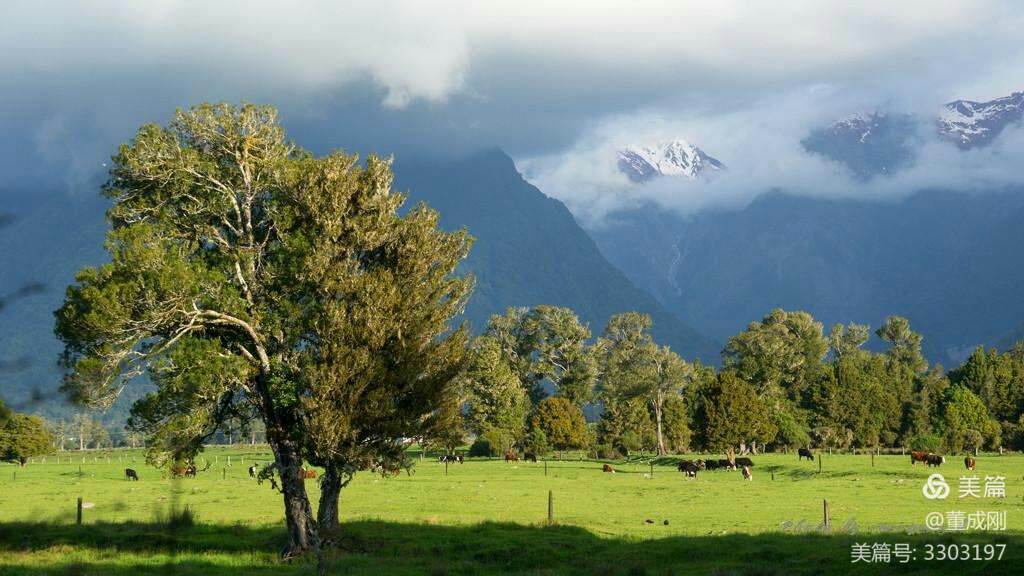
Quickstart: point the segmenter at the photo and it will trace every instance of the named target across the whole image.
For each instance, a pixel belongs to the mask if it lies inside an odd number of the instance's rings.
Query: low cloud
[[[870,93],[856,94],[835,87],[817,86],[763,98],[748,107],[718,112],[705,109],[659,109],[609,119],[595,126],[564,152],[520,159],[519,164],[526,177],[546,193],[561,200],[588,226],[600,226],[611,213],[651,202],[685,216],[707,209],[740,209],[764,193],[777,190],[791,194],[823,198],[856,198],[885,201],[896,200],[925,189],[984,191],[1024,184],[1024,173],[1019,170],[1019,157],[1024,148],[1024,128],[1010,127],[989,146],[964,151],[938,137],[933,120],[943,101],[916,102],[913,112],[919,120],[916,133],[909,134],[907,145],[914,151],[912,160],[894,173],[859,179],[846,165],[806,151],[801,142],[811,131],[857,112],[903,113],[907,110],[879,107]],[[651,144],[682,137],[724,163],[728,169],[707,179],[660,178],[641,184],[631,183],[616,167],[616,151],[632,144]]]

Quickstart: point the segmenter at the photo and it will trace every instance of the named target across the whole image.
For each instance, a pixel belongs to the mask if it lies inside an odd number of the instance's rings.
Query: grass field
[[[649,462],[614,463],[617,474],[601,473],[601,462],[569,459],[538,464],[480,460],[446,466],[428,458],[417,463],[414,475],[385,479],[364,472],[342,494],[343,542],[330,558],[332,574],[450,574],[505,573],[548,574],[693,574],[951,573],[1020,574],[1024,569],[1024,456],[980,456],[977,476],[1005,475],[1006,498],[957,499],[957,479],[966,471],[955,457],[941,468],[953,487],[947,501],[926,500],[920,490],[930,471],[921,465],[912,468],[907,457],[860,455],[820,455],[822,472],[817,462],[798,462],[794,454],[755,455],[754,481],[745,482],[737,471],[706,471],[693,481],[674,470],[674,459]],[[275,555],[285,539],[279,494],[247,477],[246,465],[271,458],[266,450],[210,449],[202,455],[211,465],[195,479],[171,480],[141,462],[142,454],[122,451],[69,456],[23,467],[0,466],[0,574],[307,574],[315,567],[307,560],[282,564]],[[1007,512],[1007,532],[908,535],[929,513],[953,510]],[[926,561],[924,547],[930,543],[1008,544],[1001,561]],[[854,542],[911,543],[918,558],[906,564],[851,564],[850,544]],[[164,520],[171,509],[186,506],[197,515],[194,527],[170,526]],[[828,535],[820,533],[824,499],[829,503],[832,527]],[[93,505],[85,509],[83,526],[75,526],[76,498]],[[139,470],[139,483],[122,479],[126,465]],[[548,491],[553,494],[554,526],[547,526]],[[316,482],[309,482],[312,500],[319,497]]]

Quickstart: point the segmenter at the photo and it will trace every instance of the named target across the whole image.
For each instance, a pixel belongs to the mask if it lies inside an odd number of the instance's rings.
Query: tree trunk
[[[341,477],[334,467],[328,465],[321,480],[321,493],[318,507],[317,524],[320,537],[324,540],[333,539],[339,527],[339,501],[342,484]]]
[[[655,401],[654,406],[656,421],[657,451],[658,456],[665,456],[666,452],[664,444],[662,428],[662,410],[660,401]]]
[[[281,486],[285,509],[285,514],[289,537],[288,545],[281,554],[286,558],[299,555],[310,549],[318,546],[317,532],[304,481],[300,476],[300,470],[302,466],[302,455],[298,445],[291,439],[286,437],[287,432],[279,432],[272,435],[268,433],[268,438],[275,454],[275,460],[281,479]]]

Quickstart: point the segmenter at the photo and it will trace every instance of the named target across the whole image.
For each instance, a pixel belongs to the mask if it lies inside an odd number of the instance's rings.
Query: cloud
[[[80,181],[142,122],[165,121],[174,107],[215,100],[269,102],[280,106],[287,126],[318,147],[434,155],[456,154],[487,146],[504,146],[517,158],[532,158],[568,149],[603,125],[658,109],[670,118],[694,118],[699,111],[721,119],[780,93],[824,85],[871,95],[873,100],[910,102],[925,93],[947,99],[964,96],[966,87],[985,97],[1004,94],[1008,76],[1024,59],[1017,35],[1024,22],[1018,3],[1006,2],[866,1],[837,6],[811,1],[760,4],[737,1],[627,3],[602,0],[557,3],[527,0],[512,3],[387,1],[343,3],[321,0],[292,3],[235,0],[222,2],[111,0],[56,4],[25,1],[7,2],[0,26],[0,120],[10,143],[0,145],[0,167],[15,184],[49,179],[58,183]],[[45,137],[58,124],[65,139]]]
[[[929,189],[984,191],[1024,184],[1017,160],[1024,147],[1024,127],[1009,127],[989,146],[963,151],[938,137],[932,119],[941,101],[918,101],[917,131],[908,137],[914,154],[911,163],[892,174],[874,176],[866,181],[855,176],[845,165],[806,151],[800,142],[811,131],[850,114],[863,111],[904,112],[876,107],[871,93],[857,94],[835,87],[815,86],[777,94],[752,103],[749,107],[725,111],[655,109],[605,120],[581,136],[572,147],[557,153],[520,159],[519,164],[527,178],[547,193],[563,201],[587,226],[601,226],[612,213],[650,202],[687,216],[705,209],[741,209],[763,193],[778,190],[791,194],[823,198],[859,198],[883,201],[900,199],[914,192]],[[616,151],[629,145],[661,142],[676,138],[684,138],[726,164],[727,170],[707,179],[661,178],[642,184],[633,184],[616,169]]]

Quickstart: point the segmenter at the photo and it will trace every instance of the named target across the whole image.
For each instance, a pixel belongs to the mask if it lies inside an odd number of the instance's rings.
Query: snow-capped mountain
[[[1009,124],[1021,122],[1024,106],[1024,92],[1016,92],[1011,95],[986,102],[978,102],[966,100],[956,100],[945,105],[939,116],[938,121],[940,134],[965,149],[990,143]]]
[[[913,116],[905,114],[890,114],[875,112],[855,114],[831,124],[824,128],[812,131],[801,143],[806,150],[844,164],[859,178],[866,179],[874,175],[892,173],[911,160],[917,121]]]
[[[693,179],[710,176],[711,172],[724,170],[725,166],[718,160],[708,155],[699,148],[681,139],[678,139],[652,146],[641,146],[633,145],[618,151],[618,169],[634,182],[645,182],[659,176],[685,177]]]

